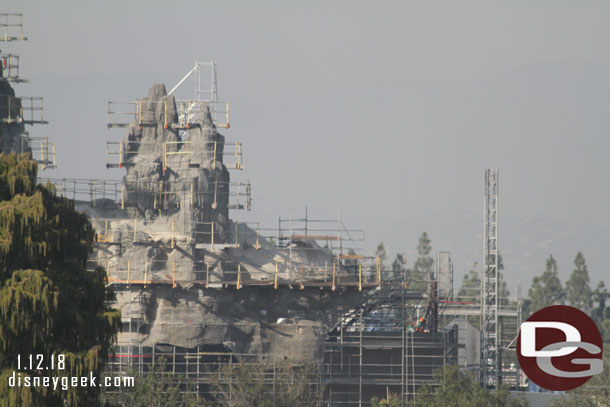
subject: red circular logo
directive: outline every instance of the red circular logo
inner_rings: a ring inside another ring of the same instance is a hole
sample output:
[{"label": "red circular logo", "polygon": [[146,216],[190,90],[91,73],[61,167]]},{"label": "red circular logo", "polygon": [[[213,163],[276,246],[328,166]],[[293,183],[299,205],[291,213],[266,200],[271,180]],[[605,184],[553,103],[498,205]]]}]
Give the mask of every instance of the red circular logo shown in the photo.
[{"label": "red circular logo", "polygon": [[520,366],[529,379],[541,387],[552,391],[564,391],[573,389],[580,386],[589,380],[593,375],[598,374],[603,370],[602,353],[602,340],[600,332],[593,320],[583,312],[573,307],[558,305],[544,308],[536,312],[525,322],[521,324],[517,342],[517,353]]}]

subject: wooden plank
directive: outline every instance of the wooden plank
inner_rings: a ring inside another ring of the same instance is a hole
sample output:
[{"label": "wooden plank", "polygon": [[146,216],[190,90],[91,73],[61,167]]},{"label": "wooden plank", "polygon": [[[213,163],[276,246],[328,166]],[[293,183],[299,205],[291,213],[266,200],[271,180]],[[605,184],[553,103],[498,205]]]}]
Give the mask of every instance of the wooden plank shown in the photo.
[{"label": "wooden plank", "polygon": [[[291,239],[296,240],[337,240],[340,239],[336,236],[313,235],[293,235],[292,234]],[[287,239],[289,238],[285,238],[283,239]]]},{"label": "wooden plank", "polygon": [[344,259],[362,259],[363,257],[362,255],[358,255],[354,254],[352,255],[341,255],[337,256],[337,258]]}]

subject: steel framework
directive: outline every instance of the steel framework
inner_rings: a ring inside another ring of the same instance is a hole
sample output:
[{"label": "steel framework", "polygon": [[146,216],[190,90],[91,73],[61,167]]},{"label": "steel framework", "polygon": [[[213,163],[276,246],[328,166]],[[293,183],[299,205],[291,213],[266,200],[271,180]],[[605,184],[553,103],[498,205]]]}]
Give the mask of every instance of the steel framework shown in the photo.
[{"label": "steel framework", "polygon": [[482,382],[485,387],[494,387],[501,383],[501,350],[499,342],[499,291],[498,254],[498,187],[499,175],[497,169],[485,169],[484,223],[484,267],[482,305],[482,349],[481,368]]},{"label": "steel framework", "polygon": [[20,13],[0,13],[0,41],[3,42],[19,41],[22,42],[26,41],[28,38],[24,36],[23,29],[23,15]]}]

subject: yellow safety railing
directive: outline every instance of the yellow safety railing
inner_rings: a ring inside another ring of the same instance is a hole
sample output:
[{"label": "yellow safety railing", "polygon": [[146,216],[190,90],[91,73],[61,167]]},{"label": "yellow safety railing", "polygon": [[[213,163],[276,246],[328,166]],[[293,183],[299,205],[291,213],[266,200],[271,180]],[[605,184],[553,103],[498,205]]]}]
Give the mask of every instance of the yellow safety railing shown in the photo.
[{"label": "yellow safety railing", "polygon": [[339,287],[353,287],[361,292],[364,288],[403,288],[403,282],[392,281],[378,282],[373,277],[376,269],[370,268],[365,276],[364,269],[360,267],[357,275],[349,273],[338,264],[334,264],[331,268],[306,266],[304,263],[292,264],[275,259],[273,265],[274,271],[270,279],[264,280],[259,278],[244,280],[244,265],[238,262],[232,271],[224,268],[220,271],[216,266],[213,274],[211,263],[203,261],[170,259],[150,261],[146,259],[139,262],[129,259],[122,262],[118,259],[115,267],[111,267],[110,260],[91,261],[92,266],[87,267],[92,270],[96,264],[105,264],[110,283],[125,284],[171,284],[174,288],[184,282],[191,284],[199,284],[209,288],[212,284],[216,288],[223,286],[235,286],[238,290],[248,286],[273,286],[273,290],[278,290],[280,285],[290,286],[297,285],[301,291],[307,287],[329,288],[333,292]]},{"label": "yellow safety railing", "polygon": [[112,233],[109,234],[109,230],[108,226],[109,224],[107,219],[105,222],[104,233],[102,234],[97,234],[96,237],[95,241],[101,243],[112,243],[113,239],[112,238]]},{"label": "yellow safety railing", "polygon": [[0,41],[8,42],[13,41],[19,41],[23,42],[27,40],[23,33],[23,15],[20,13],[0,13]]},{"label": "yellow safety railing", "polygon": [[54,143],[49,142],[48,138],[44,137],[30,137],[28,140],[29,147],[31,151],[32,155],[32,159],[39,163],[39,168],[43,170],[48,169],[57,169],[56,160],[56,152]]},{"label": "yellow safety railing", "polygon": [[49,124],[44,118],[44,101],[42,97],[16,97],[9,95],[0,95],[0,121],[8,123],[20,123],[32,125],[35,124]]}]

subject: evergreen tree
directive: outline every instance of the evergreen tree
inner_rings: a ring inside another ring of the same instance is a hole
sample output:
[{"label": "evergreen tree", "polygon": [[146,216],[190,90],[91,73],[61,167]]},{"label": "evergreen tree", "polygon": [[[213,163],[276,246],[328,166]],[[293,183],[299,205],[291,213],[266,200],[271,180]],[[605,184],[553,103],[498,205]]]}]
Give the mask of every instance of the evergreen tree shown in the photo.
[{"label": "evergreen tree", "polygon": [[387,260],[388,255],[383,242],[381,242],[376,246],[375,257],[379,258],[382,265],[383,266],[384,265],[386,260]]},{"label": "evergreen tree", "polygon": [[[510,302],[508,298],[510,294],[506,281],[504,280],[502,271],[504,270],[503,257],[499,252],[498,255],[498,273],[500,284],[499,290],[500,300],[501,305],[504,306],[508,305],[511,301]],[[512,301],[513,305],[516,301]]]},{"label": "evergreen tree", "polygon": [[[474,262],[472,270],[470,270],[468,274],[464,275],[460,289],[457,295],[457,301],[471,303],[480,304],[481,288],[481,281],[479,277],[479,274],[476,269],[478,263]],[[472,316],[467,316],[467,320],[474,326],[478,328],[480,325],[480,317],[470,315]]]},{"label": "evergreen tree", "polygon": [[396,253],[396,257],[392,263],[391,267],[392,277],[391,275],[392,280],[397,281],[403,281],[405,270],[406,259],[404,255],[400,253]]},{"label": "evergreen tree", "polygon": [[602,339],[604,344],[605,344],[605,348],[609,346],[610,346],[610,318],[605,318],[601,323],[599,327],[602,335]]},{"label": "evergreen tree", "polygon": [[604,282],[600,281],[593,292],[593,301],[595,306],[591,312],[591,316],[598,326],[602,335],[603,341],[605,343],[610,343],[610,307],[606,306],[607,301],[610,296],[610,294],[606,288]]},{"label": "evergreen tree", "polygon": [[385,265],[388,255],[385,247],[383,242],[381,242],[377,245],[375,253],[376,261],[379,261],[381,272],[382,280],[386,281],[389,279],[387,273],[388,275]]},{"label": "evergreen tree", "polygon": [[414,289],[420,291],[428,291],[428,282],[433,269],[434,261],[430,254],[432,249],[431,242],[426,232],[424,232],[418,240],[417,250],[418,256],[413,266],[413,269],[408,271],[408,284]]},{"label": "evergreen tree", "polygon": [[557,305],[564,304],[565,298],[565,293],[558,275],[557,263],[551,254],[546,261],[546,266],[544,271],[541,276],[537,276],[533,278],[531,287],[528,292],[529,301],[529,306],[528,313],[532,313],[551,305]]},{"label": "evergreen tree", "polygon": [[575,258],[574,263],[575,267],[566,284],[566,299],[569,305],[578,308],[587,314],[591,310],[592,304],[592,292],[588,282],[590,282],[587,268],[584,256],[581,252],[578,252]]},{"label": "evergreen tree", "polygon": [[473,268],[468,274],[464,275],[460,289],[457,296],[457,300],[461,302],[473,302],[478,303],[480,299],[481,287],[481,281],[478,273],[476,269],[478,263],[474,262]]},{"label": "evergreen tree", "polygon": [[[100,268],[89,272],[85,270],[88,255],[92,249],[94,232],[86,217],[76,212],[71,201],[56,197],[52,191],[36,183],[37,165],[25,155],[0,155],[0,405],[10,407],[44,406],[49,407],[80,406],[97,406],[98,388],[69,387],[67,391],[45,387],[8,387],[8,379],[14,372],[22,377],[49,376],[65,377],[93,375],[99,377],[114,337],[120,325],[120,313],[109,309],[104,305],[108,294],[105,285],[106,273]],[[44,371],[18,371],[17,359],[19,354],[23,359],[42,354]],[[60,354],[65,358],[64,369],[56,362]],[[54,369],[49,369],[52,356],[55,360]]]},{"label": "evergreen tree", "polygon": [[592,311],[591,315],[594,320],[600,325],[604,319],[610,318],[610,308],[606,307],[606,302],[610,295],[607,290],[603,281],[600,281],[596,287],[593,291],[593,301],[596,306]]}]

